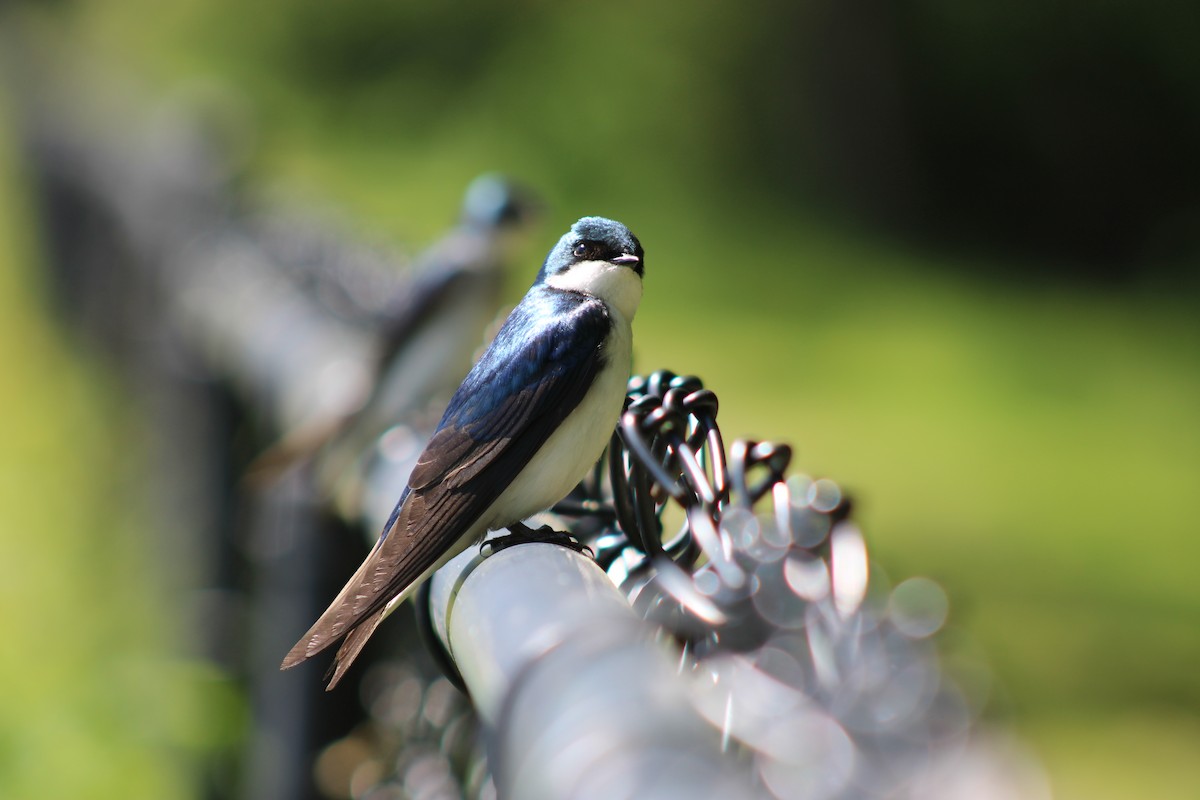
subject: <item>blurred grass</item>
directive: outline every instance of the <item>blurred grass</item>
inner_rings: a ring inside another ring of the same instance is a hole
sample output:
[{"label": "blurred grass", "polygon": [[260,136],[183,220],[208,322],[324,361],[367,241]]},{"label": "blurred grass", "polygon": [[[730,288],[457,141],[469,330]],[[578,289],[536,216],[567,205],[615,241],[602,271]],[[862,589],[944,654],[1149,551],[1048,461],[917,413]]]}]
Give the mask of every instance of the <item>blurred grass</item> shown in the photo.
[{"label": "blurred grass", "polygon": [[[994,672],[992,714],[1014,723],[1046,763],[1058,798],[1193,797],[1198,784],[1194,755],[1200,748],[1200,594],[1194,576],[1200,545],[1190,513],[1200,475],[1200,343],[1192,295],[1148,288],[1123,290],[1034,279],[1001,261],[915,251],[762,196],[726,174],[696,174],[690,160],[709,143],[701,131],[673,146],[649,111],[670,99],[674,81],[693,67],[673,45],[647,41],[617,64],[605,63],[605,77],[645,84],[634,108],[582,107],[579,82],[603,44],[562,38],[563,17],[513,33],[475,83],[420,92],[384,81],[331,100],[279,73],[284,4],[274,1],[234,28],[198,4],[179,3],[154,26],[137,24],[145,5],[139,0],[114,6],[82,5],[74,40],[137,65],[152,91],[171,91],[178,79],[216,82],[237,107],[253,107],[254,175],[280,183],[287,195],[336,204],[362,229],[416,243],[432,237],[449,219],[462,187],[476,172],[499,168],[529,180],[545,193],[551,214],[526,248],[526,268],[512,278],[513,299],[524,289],[548,242],[581,213],[607,213],[631,224],[649,253],[646,299],[636,324],[638,368],[698,373],[720,396],[726,433],[789,441],[797,446],[796,468],[835,478],[854,494],[876,558],[893,579],[926,573],[950,591],[955,636],[968,638]],[[41,451],[45,470],[69,453],[100,460],[113,444],[105,424],[103,374],[69,358],[40,317],[15,299],[5,341],[45,340],[7,354],[16,371],[44,394],[27,412],[91,392],[97,396],[58,413],[80,415],[88,436],[50,436]],[[82,513],[107,494],[85,470],[72,490]],[[572,150],[571,125],[545,123],[560,111],[586,127],[601,146]],[[529,86],[528,47],[562,67]],[[674,104],[684,123],[701,129],[714,110]],[[40,346],[65,365],[46,378]],[[413,114],[396,122],[398,96]],[[64,602],[60,629],[75,630]],[[52,425],[46,413],[28,431]],[[134,563],[118,562],[108,580]],[[71,379],[73,390],[45,382]]]},{"label": "blurred grass", "polygon": [[30,212],[24,197],[5,99],[0,94],[0,363],[5,367],[0,392],[0,622],[7,643],[0,650],[0,683],[9,688],[0,709],[0,798],[181,798],[197,795],[197,754],[229,742],[238,721],[236,700],[213,669],[180,655],[180,598],[167,595],[169,565],[155,557],[168,550],[150,543],[138,511],[143,485],[136,469],[137,432],[122,394],[100,362],[91,360],[46,317]]}]

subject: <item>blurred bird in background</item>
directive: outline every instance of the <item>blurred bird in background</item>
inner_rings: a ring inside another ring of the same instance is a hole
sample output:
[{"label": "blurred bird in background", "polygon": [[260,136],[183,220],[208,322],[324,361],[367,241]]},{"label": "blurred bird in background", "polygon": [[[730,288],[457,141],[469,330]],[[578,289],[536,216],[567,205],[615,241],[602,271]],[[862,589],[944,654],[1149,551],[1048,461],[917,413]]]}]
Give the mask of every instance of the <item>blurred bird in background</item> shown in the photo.
[{"label": "blurred bird in background", "polygon": [[535,201],[527,190],[498,175],[488,173],[473,180],[465,195],[458,224],[417,259],[408,282],[389,290],[387,299],[369,298],[373,308],[357,309],[376,336],[371,374],[364,390],[337,408],[314,414],[289,430],[254,462],[247,474],[251,481],[266,480],[299,463],[311,463],[317,493],[328,500],[343,519],[356,519],[361,515],[364,488],[375,441],[400,420],[409,420],[452,391],[471,353],[479,346],[486,323],[495,312],[503,282],[507,239],[536,213]]}]

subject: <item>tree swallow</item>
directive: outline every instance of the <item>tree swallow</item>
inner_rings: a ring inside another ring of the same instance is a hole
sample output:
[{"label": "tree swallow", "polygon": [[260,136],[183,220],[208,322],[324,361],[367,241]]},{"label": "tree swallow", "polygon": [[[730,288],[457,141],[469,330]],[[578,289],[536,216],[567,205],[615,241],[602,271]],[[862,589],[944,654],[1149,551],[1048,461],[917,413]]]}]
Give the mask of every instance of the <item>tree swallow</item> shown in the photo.
[{"label": "tree swallow", "polygon": [[576,222],[549,252],[533,284],[454,395],[371,553],[325,612],[284,658],[281,669],[291,668],[342,640],[330,671],[328,690],[336,685],[382,620],[443,564],[493,530],[514,526],[566,496],[601,455],[619,419],[631,370],[632,320],[641,299],[644,253],[636,237],[621,223],[599,217],[585,217]]}]

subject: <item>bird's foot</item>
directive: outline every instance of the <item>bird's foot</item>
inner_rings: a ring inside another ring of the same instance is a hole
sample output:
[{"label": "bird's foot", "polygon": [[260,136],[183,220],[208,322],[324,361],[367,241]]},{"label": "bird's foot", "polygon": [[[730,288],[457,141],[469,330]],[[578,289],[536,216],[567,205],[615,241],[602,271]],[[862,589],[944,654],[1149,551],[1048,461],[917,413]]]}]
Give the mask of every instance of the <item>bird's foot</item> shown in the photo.
[{"label": "bird's foot", "polygon": [[548,525],[533,529],[523,523],[519,522],[508,526],[508,534],[483,541],[481,545],[481,554],[490,555],[513,546],[533,542],[541,542],[559,545],[579,553],[595,557],[594,551],[588,546],[582,543],[566,532],[559,531]]}]

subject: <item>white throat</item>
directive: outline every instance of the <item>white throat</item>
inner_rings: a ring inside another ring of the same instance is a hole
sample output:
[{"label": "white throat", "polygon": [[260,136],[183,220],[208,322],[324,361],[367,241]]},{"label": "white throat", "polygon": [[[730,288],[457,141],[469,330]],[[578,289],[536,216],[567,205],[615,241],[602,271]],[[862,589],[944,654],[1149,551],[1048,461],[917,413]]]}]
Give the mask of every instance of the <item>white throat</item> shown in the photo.
[{"label": "white throat", "polygon": [[575,264],[563,273],[552,275],[546,280],[546,285],[563,290],[580,292],[600,299],[611,309],[624,318],[626,322],[631,322],[640,302],[643,287],[641,277],[630,268],[604,261],[583,261]]}]

